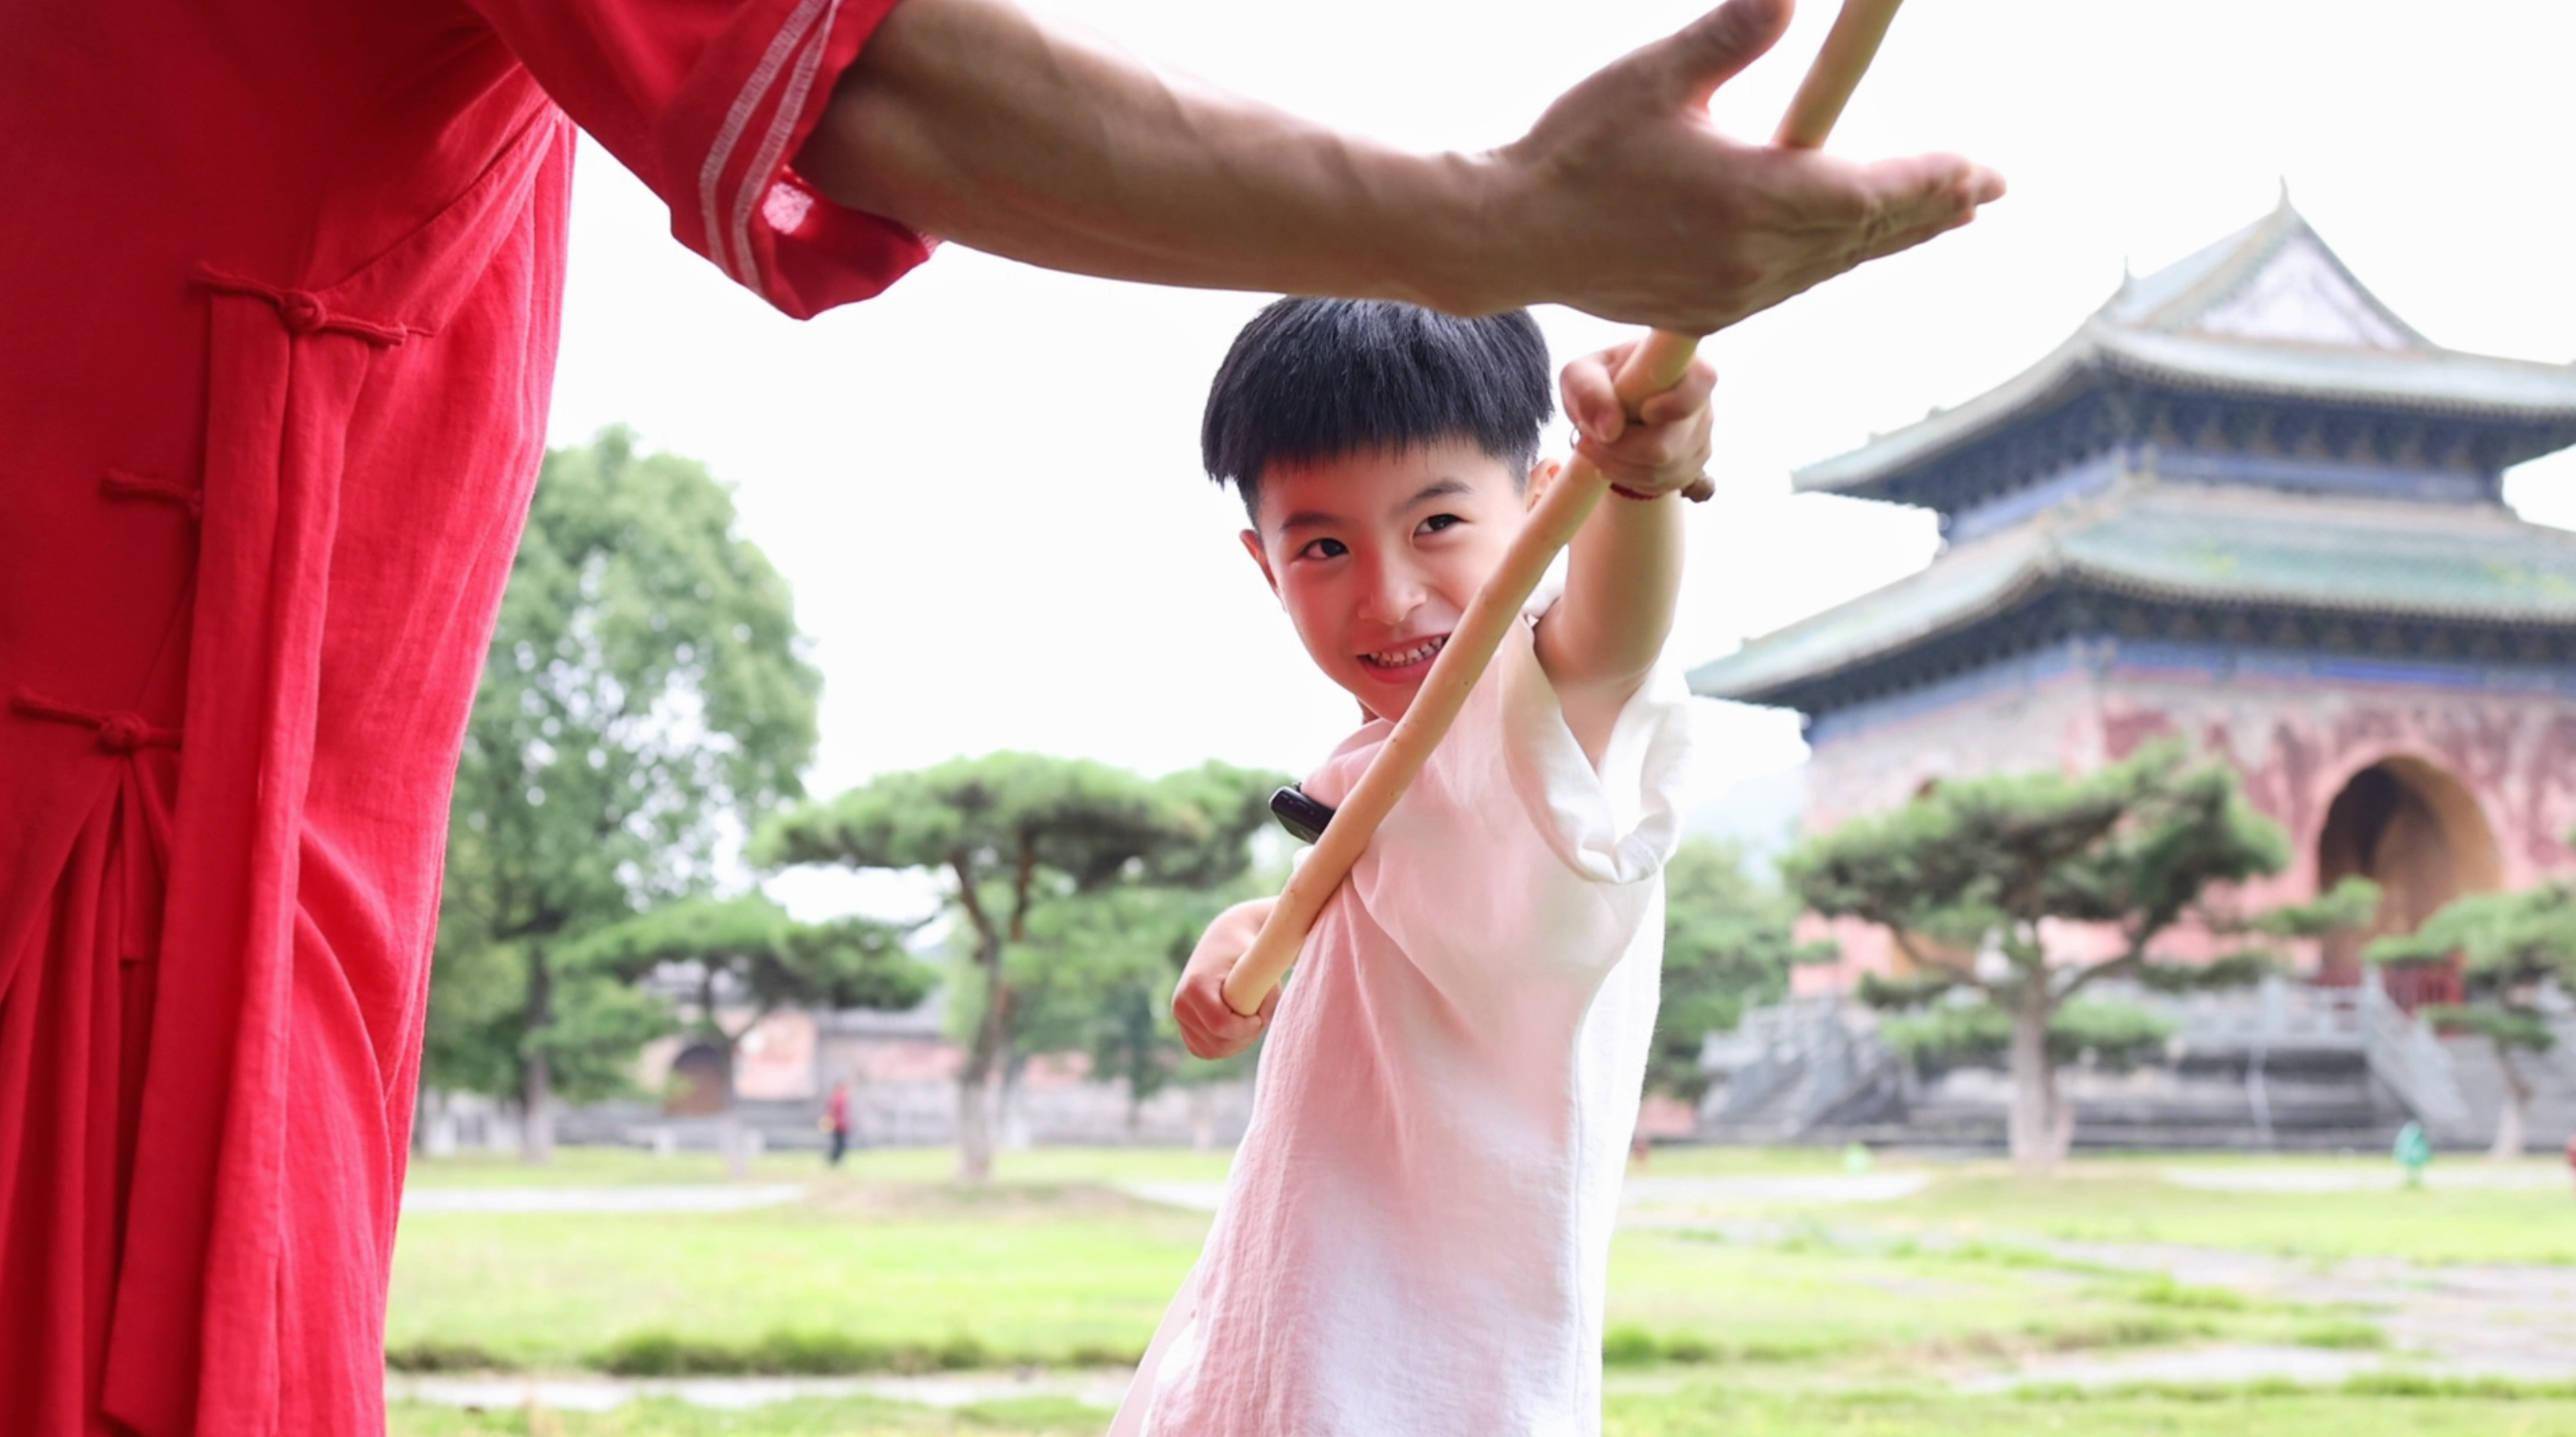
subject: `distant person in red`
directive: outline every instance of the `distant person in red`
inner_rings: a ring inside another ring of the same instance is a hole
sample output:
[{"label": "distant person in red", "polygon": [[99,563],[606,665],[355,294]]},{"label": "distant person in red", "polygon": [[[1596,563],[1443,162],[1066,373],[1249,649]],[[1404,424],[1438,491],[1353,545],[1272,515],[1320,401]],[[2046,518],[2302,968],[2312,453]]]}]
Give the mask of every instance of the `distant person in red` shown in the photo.
[{"label": "distant person in red", "polygon": [[837,1169],[846,1154],[852,1129],[850,1083],[845,1079],[835,1082],[827,1100],[824,1122],[828,1136],[827,1165]]},{"label": "distant person in red", "polygon": [[1403,153],[1173,78],[985,0],[139,0],[131,5],[34,0],[12,7],[0,56],[0,426],[9,454],[0,474],[0,1432],[12,1437],[349,1437],[383,1430],[382,1317],[417,1069],[449,791],[471,698],[540,457],[555,347],[574,125],[587,129],[667,201],[674,236],[781,311],[799,317],[876,294],[948,239],[1048,267],[1161,283],[1415,299],[1471,313],[1552,299],[1618,319],[1707,331],[1965,220],[2001,186],[1966,162],[1938,157],[1866,166],[1739,145],[1711,130],[1698,103],[1778,34],[1781,0],[1739,0],[1570,91],[1523,140],[1486,153]]}]

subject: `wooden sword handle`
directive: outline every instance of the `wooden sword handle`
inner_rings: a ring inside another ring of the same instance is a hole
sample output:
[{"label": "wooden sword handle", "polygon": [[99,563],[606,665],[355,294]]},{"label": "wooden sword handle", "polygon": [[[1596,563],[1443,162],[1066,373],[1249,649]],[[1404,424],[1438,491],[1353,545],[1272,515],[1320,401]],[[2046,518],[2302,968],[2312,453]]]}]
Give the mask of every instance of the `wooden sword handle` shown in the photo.
[{"label": "wooden sword handle", "polygon": [[[1579,531],[1607,489],[1607,479],[1579,452],[1565,465],[1466,611],[1409,705],[1304,861],[1296,867],[1254,942],[1230,971],[1222,987],[1226,1003],[1238,1013],[1252,1015],[1292,965],[1312,924],[1405,789],[1437,746],[1557,554]],[[1782,147],[1811,148],[1821,145],[1874,55],[1900,0],[1847,0],[1774,139]],[[1696,352],[1697,337],[1655,330],[1631,354],[1614,381],[1615,393],[1630,413],[1683,378]]]}]

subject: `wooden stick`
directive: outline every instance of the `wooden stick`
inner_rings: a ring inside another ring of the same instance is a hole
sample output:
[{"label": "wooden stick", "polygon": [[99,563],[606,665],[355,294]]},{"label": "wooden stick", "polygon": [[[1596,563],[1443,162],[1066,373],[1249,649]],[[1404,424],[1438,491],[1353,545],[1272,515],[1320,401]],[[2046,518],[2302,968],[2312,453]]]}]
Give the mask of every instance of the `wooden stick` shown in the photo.
[{"label": "wooden stick", "polygon": [[[1252,1015],[1291,966],[1317,916],[1449,727],[1555,557],[1580,530],[1607,489],[1607,479],[1580,453],[1565,466],[1468,608],[1407,708],[1310,853],[1295,869],[1253,944],[1228,974],[1222,996],[1237,1013]],[[1900,0],[1847,0],[1774,139],[1781,147],[1812,148],[1822,144],[1877,50]],[[1614,390],[1629,413],[1685,376],[1699,340],[1693,336],[1655,330],[1635,349],[1614,381]]]},{"label": "wooden stick", "polygon": [[1901,0],[1847,0],[1803,81],[1773,140],[1777,147],[1807,149],[1821,147],[1877,52]]}]

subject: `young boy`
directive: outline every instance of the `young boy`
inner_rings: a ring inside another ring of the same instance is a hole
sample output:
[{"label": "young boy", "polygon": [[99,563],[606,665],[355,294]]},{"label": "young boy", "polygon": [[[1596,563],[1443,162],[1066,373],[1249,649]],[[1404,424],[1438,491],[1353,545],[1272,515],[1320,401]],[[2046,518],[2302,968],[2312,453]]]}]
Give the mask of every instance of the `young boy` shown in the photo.
[{"label": "young boy", "polygon": [[[1617,349],[1567,365],[1563,388],[1585,452],[1618,484],[1571,546],[1564,592],[1509,635],[1449,732],[1312,929],[1290,984],[1250,1018],[1226,1007],[1221,982],[1267,915],[1271,899],[1237,906],[1211,926],[1185,970],[1174,1008],[1191,1050],[1206,1058],[1238,1051],[1269,1027],[1252,1118],[1205,1249],[1148,1350],[1112,1433],[1175,1437],[1505,1437],[1598,1432],[1606,1257],[1657,1001],[1663,918],[1662,865],[1677,839],[1687,694],[1658,660],[1676,601],[1682,500],[1709,456],[1708,367],[1626,416],[1611,393]],[[1532,464],[1550,407],[1546,345],[1525,312],[1465,321],[1395,303],[1294,300],[1271,304],[1240,334],[1214,381],[1202,432],[1208,473],[1237,486],[1253,524],[1241,537],[1319,669],[1358,699],[1369,719],[1302,786],[1328,805],[1347,795],[1558,466]]]}]

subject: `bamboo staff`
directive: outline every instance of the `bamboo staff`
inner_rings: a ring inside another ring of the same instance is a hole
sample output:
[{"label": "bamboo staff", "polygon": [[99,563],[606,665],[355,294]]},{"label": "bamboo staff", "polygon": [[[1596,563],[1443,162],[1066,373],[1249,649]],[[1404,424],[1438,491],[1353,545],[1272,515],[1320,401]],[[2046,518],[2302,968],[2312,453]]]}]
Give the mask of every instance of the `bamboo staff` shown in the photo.
[{"label": "bamboo staff", "polygon": [[[1407,708],[1306,859],[1293,873],[1253,944],[1227,975],[1222,996],[1237,1013],[1252,1015],[1295,960],[1311,925],[1450,725],[1549,566],[1585,523],[1607,488],[1607,479],[1580,453],[1566,465],[1466,611]],[[1901,0],[1846,0],[1773,140],[1781,148],[1815,148],[1822,144],[1876,52]],[[1698,337],[1656,330],[1633,352],[1614,381],[1615,392],[1630,413],[1683,378],[1694,356]]]}]

